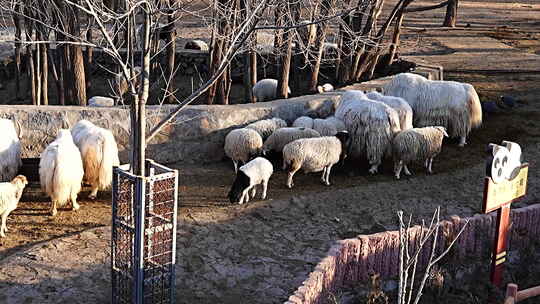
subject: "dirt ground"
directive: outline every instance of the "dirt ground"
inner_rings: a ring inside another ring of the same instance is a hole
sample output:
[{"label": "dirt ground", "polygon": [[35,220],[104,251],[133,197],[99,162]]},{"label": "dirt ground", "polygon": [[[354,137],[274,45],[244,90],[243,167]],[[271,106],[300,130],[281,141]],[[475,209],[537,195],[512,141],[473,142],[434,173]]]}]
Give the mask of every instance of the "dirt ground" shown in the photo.
[{"label": "dirt ground", "polygon": [[[503,140],[517,141],[522,147],[525,160],[530,162],[528,196],[513,207],[540,202],[539,172],[536,168],[540,154],[540,58],[539,36],[540,32],[540,6],[534,1],[459,2],[462,7],[458,27],[452,30],[436,28],[442,21],[444,10],[406,17],[402,55],[441,64],[450,72],[445,73],[445,79],[469,82],[475,86],[483,101],[496,100],[502,94],[516,97],[521,101],[517,107],[484,117],[484,126],[472,132],[466,148],[459,148],[454,141],[445,142],[442,153],[434,161],[434,176],[428,176],[420,166],[411,167],[414,175],[395,181],[387,161],[378,175],[372,176],[366,173],[366,164],[357,160],[349,160],[346,165],[333,170],[330,187],[321,186],[318,174],[305,175],[300,173],[295,176],[295,189],[285,188],[286,175],[281,170],[274,174],[269,185],[268,200],[233,206],[228,203],[226,194],[234,178],[231,162],[225,160],[219,163],[195,165],[169,164],[180,170],[180,197],[177,276],[177,303],[280,303],[296,289],[321,258],[334,240],[395,228],[396,211],[402,209],[418,218],[428,218],[437,206],[441,204],[443,215],[469,216],[480,212],[481,205],[486,144]],[[110,225],[110,198],[103,197],[94,202],[86,200],[87,192],[80,195],[81,209],[75,213],[62,209],[54,219],[46,215],[48,204],[23,199],[7,221],[10,229],[7,238],[0,239],[0,263],[12,261],[11,257],[45,241],[70,236],[93,227]],[[480,57],[476,50],[459,50],[464,56],[457,56],[449,38],[462,39],[492,39],[512,48],[503,57],[497,50],[485,49]],[[108,249],[99,247],[95,254],[100,258],[107,254]],[[107,281],[95,283],[97,288],[110,288]],[[515,65],[519,58],[525,58],[521,65]],[[499,61],[495,67],[490,60]],[[9,284],[17,284],[14,277]]]}]

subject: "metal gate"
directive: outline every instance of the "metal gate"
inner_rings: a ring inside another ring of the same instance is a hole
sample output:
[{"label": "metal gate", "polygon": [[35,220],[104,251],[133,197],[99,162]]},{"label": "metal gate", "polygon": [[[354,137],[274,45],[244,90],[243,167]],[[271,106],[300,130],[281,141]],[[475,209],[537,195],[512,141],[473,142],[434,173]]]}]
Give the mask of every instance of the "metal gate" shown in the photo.
[{"label": "metal gate", "polygon": [[178,171],[158,164],[151,160],[146,160],[146,177],[132,175],[125,166],[115,167],[113,173],[111,260],[112,303],[127,304],[174,303],[177,213],[178,181]]}]

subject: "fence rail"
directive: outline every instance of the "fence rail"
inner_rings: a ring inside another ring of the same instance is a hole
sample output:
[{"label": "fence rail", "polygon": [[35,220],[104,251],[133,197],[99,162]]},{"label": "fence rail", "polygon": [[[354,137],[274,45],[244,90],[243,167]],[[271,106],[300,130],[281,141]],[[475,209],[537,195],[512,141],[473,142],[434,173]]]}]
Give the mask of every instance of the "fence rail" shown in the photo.
[{"label": "fence rail", "polygon": [[506,298],[504,304],[514,304],[532,297],[540,296],[540,285],[538,286],[532,287],[524,290],[518,291],[518,285],[516,284],[511,283],[507,285],[506,294]]}]

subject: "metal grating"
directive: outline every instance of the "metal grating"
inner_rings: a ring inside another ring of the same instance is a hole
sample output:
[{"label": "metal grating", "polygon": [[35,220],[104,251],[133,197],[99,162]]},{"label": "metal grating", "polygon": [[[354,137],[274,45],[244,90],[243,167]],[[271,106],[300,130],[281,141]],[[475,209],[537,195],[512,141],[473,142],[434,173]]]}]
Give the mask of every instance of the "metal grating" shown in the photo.
[{"label": "metal grating", "polygon": [[147,160],[147,168],[148,176],[144,177],[134,176],[123,168],[114,168],[113,179],[113,224],[111,245],[112,249],[111,265],[112,271],[112,303],[159,304],[174,303],[174,294],[176,245],[177,193],[178,175],[176,171]]}]

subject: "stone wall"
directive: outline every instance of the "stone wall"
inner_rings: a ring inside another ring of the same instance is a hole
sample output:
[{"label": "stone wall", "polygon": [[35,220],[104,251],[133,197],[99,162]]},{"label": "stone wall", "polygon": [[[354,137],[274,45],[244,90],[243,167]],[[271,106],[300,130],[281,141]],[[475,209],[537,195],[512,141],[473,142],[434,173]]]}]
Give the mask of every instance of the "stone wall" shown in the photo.
[{"label": "stone wall", "polygon": [[[399,262],[399,231],[388,231],[370,235],[360,235],[356,238],[341,240],[331,247],[326,257],[322,259],[315,269],[289,299],[285,304],[320,304],[327,303],[329,292],[335,293],[343,286],[350,286],[359,281],[367,281],[369,273],[380,273],[382,280],[398,276]],[[441,221],[441,232],[438,239],[437,256],[444,250],[442,246],[448,238],[452,238],[465,226],[464,231],[454,245],[454,257],[462,261],[475,257],[488,257],[496,231],[496,212],[489,213],[468,218],[462,218],[454,216],[449,220]],[[508,251],[514,250],[525,247],[530,241],[540,238],[540,203],[526,207],[511,210],[511,229],[508,242],[509,246]],[[428,242],[419,255],[419,267],[423,267],[429,259],[431,246]],[[417,225],[411,229],[410,251],[414,250],[422,228]]]},{"label": "stone wall", "polygon": [[[168,163],[181,161],[192,162],[208,162],[221,160],[224,156],[223,148],[225,135],[232,129],[242,126],[257,120],[273,117],[283,118],[290,124],[299,116],[326,117],[334,112],[340,93],[335,92],[253,104],[231,105],[204,105],[188,106],[150,142],[147,148],[147,156],[161,163]],[[102,127],[111,129],[119,145],[121,162],[126,162],[128,158],[128,149],[130,129],[128,108],[102,108],[67,106],[50,106],[0,105],[0,117],[14,120],[20,130],[23,157],[38,157],[47,145],[54,140],[60,128],[70,128],[79,120],[86,119]],[[147,106],[148,131],[175,108],[174,106]]]}]

